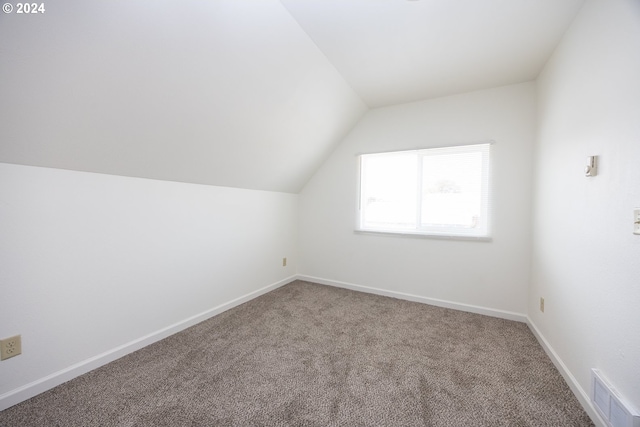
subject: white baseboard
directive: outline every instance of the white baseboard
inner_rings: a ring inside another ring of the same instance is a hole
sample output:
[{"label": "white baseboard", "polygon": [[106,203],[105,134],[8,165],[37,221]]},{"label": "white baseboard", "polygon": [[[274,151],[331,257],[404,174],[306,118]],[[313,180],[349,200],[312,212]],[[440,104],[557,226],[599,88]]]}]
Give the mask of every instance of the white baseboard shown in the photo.
[{"label": "white baseboard", "polygon": [[542,334],[530,317],[527,317],[527,324],[534,335],[553,363],[565,380],[583,408],[587,413],[597,427],[607,427],[607,425],[597,412],[591,402],[590,393],[584,390],[556,352]]},{"label": "white baseboard", "polygon": [[214,316],[296,280],[297,276],[291,276],[277,282],[254,291],[171,325],[167,327],[120,346],[88,359],[8,392],[0,395],[0,411],[26,400],[90,371],[100,367],[133,352],[210,318]]},{"label": "white baseboard", "polygon": [[298,275],[297,279],[316,283],[326,285],[385,296],[416,302],[447,308],[474,313],[510,320],[526,323],[528,317],[524,314],[514,312],[495,309],[438,299],[382,289],[338,281],[303,275]]}]

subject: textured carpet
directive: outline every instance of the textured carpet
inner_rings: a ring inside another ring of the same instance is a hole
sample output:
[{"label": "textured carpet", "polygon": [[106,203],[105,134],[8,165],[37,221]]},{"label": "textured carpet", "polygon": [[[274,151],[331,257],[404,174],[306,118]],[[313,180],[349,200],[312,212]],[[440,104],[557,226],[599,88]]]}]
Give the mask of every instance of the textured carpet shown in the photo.
[{"label": "textured carpet", "polygon": [[297,281],[260,297],[55,388],[0,413],[1,427],[57,426],[397,426],[592,426],[591,421],[525,324],[411,302]]}]

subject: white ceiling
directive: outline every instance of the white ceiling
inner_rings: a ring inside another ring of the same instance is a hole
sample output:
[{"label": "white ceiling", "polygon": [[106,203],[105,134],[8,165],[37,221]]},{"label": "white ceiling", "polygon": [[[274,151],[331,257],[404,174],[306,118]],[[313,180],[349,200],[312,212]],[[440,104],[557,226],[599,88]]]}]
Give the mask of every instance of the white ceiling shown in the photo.
[{"label": "white ceiling", "polygon": [[363,100],[372,108],[528,81],[535,79],[584,1],[582,0],[280,0],[301,26]]},{"label": "white ceiling", "polygon": [[58,0],[46,4],[45,15],[0,14],[0,162],[59,168],[174,181],[297,193],[368,108],[526,81],[534,79],[579,8],[583,0],[180,0],[112,0],[108,1]]},{"label": "white ceiling", "polygon": [[329,153],[366,110],[365,105],[277,0],[182,0],[178,1],[112,0],[106,1],[58,0],[46,4],[46,14],[29,16],[1,14],[0,31],[0,161],[14,163],[165,180],[297,193]]}]

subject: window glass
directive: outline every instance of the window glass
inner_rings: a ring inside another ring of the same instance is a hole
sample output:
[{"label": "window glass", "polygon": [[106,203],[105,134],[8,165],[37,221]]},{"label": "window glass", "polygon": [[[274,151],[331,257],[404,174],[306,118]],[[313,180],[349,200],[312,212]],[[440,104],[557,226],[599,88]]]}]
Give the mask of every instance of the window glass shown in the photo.
[{"label": "window glass", "polygon": [[366,231],[397,232],[431,235],[489,237],[489,144],[473,145],[365,155],[360,156],[360,196],[358,229]]}]

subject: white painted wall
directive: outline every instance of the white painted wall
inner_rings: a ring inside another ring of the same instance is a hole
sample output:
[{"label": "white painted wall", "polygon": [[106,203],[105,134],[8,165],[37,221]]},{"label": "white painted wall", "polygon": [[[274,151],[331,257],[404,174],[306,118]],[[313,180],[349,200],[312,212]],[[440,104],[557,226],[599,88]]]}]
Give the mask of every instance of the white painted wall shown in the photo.
[{"label": "white painted wall", "polygon": [[[46,377],[71,368],[71,373],[59,375],[58,379],[66,379],[214,313],[213,309],[272,284],[282,284],[295,275],[297,248],[297,195],[178,183],[0,163],[0,338],[22,333],[23,354],[0,363],[0,409],[57,382]],[[282,268],[282,259],[287,256],[288,266]]]},{"label": "white painted wall", "polygon": [[[535,150],[535,173],[532,281],[529,299],[529,317],[586,393],[590,390],[590,368],[597,368],[640,410],[640,236],[632,235],[632,209],[640,206],[640,5],[637,0],[588,0],[539,78],[538,140]],[[600,163],[598,177],[584,178],[583,169],[588,155],[598,155]],[[540,296],[545,297],[545,314],[537,310]]]},{"label": "white painted wall", "polygon": [[[535,130],[535,87],[532,82],[415,103],[370,110],[300,192],[300,258],[298,272],[303,275],[408,294],[524,314],[526,306],[530,269],[531,159]],[[422,238],[359,234],[354,233],[357,198],[357,154],[384,151],[480,142],[495,140],[492,150],[494,194],[493,242],[453,241]]]}]

